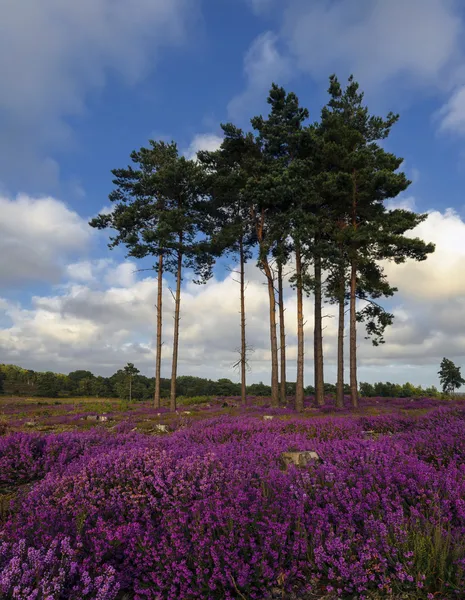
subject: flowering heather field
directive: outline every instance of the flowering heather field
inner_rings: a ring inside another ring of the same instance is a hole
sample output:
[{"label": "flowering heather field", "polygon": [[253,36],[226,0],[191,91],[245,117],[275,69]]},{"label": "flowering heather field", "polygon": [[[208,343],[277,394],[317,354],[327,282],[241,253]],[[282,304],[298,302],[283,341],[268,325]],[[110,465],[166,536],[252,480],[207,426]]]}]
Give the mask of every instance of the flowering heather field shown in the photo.
[{"label": "flowering heather field", "polygon": [[[145,405],[123,408],[102,403],[107,420],[94,421],[100,411],[92,405],[41,405],[4,400],[0,410],[4,433],[0,438],[0,492],[4,498],[0,534],[0,598],[26,600],[131,599],[317,599],[355,598],[432,599],[465,598],[465,404],[459,401],[370,399],[356,413],[346,409],[337,414],[330,404],[298,416],[290,409],[261,406],[237,407],[235,399],[222,399],[183,409],[174,417]],[[283,467],[279,458],[284,451],[316,451],[322,460],[303,467]]]}]

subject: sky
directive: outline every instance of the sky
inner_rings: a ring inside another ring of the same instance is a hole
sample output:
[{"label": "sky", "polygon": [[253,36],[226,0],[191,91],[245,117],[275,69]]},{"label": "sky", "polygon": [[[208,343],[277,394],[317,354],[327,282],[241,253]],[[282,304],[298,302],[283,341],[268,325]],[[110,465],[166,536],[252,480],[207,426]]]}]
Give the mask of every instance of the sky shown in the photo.
[{"label": "sky", "polygon": [[[220,123],[231,121],[246,129],[253,115],[267,113],[266,96],[273,81],[296,93],[314,121],[327,99],[328,76],[335,72],[342,81],[352,72],[360,83],[371,111],[382,115],[394,110],[401,117],[386,145],[405,159],[404,168],[413,185],[394,203],[429,215],[413,234],[437,245],[436,253],[425,262],[385,267],[391,283],[400,289],[388,307],[396,315],[383,347],[374,348],[359,334],[359,380],[438,384],[437,373],[443,355],[465,367],[465,42],[465,6],[457,0],[157,0],[0,0],[0,315],[0,361],[38,370],[69,371],[82,368],[107,376],[131,361],[146,375],[154,375],[155,275],[126,258],[124,249],[108,250],[108,233],[89,228],[88,220],[108,208],[112,182],[111,169],[128,165],[130,152],[153,139],[176,140],[182,153],[193,158],[199,149],[215,149],[221,142]],[[186,273],[182,294],[179,374],[214,378],[227,377],[237,382],[239,375],[233,369],[239,344],[239,289],[230,258],[217,264],[214,278],[202,287],[194,284]],[[252,262],[247,265],[247,340],[251,347],[249,382],[270,381],[269,328],[265,279]],[[324,307],[325,378],[335,382],[336,324],[334,307]],[[286,319],[289,380],[295,380],[296,336],[296,302],[290,286],[286,287]],[[167,277],[165,286],[162,376],[169,376],[174,308]],[[305,300],[306,384],[313,383],[312,301]]]}]

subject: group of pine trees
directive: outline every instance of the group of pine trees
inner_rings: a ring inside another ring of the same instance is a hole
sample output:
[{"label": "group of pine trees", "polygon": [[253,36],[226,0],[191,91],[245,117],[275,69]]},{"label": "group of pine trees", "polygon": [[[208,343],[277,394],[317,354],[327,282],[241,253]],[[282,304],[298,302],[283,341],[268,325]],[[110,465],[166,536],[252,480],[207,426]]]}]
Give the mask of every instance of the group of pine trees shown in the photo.
[{"label": "group of pine trees", "polygon": [[329,102],[323,107],[319,121],[310,123],[308,110],[300,105],[297,96],[273,84],[268,97],[269,115],[251,118],[251,131],[244,131],[230,123],[222,125],[223,141],[218,151],[200,151],[194,161],[181,155],[175,142],[151,141],[149,147],[132,152],[130,167],[113,170],[115,187],[110,197],[115,209],[90,221],[93,227],[114,229],[110,248],[121,244],[127,247],[129,256],[137,258],[151,257],[157,276],[157,331],[155,385],[155,405],[160,407],[163,273],[170,272],[176,278],[174,332],[170,399],[171,409],[175,410],[182,278],[185,268],[193,269],[200,283],[209,279],[215,260],[226,254],[235,254],[239,263],[241,344],[239,358],[242,399],[245,403],[248,348],[246,333],[245,264],[254,256],[267,281],[271,356],[271,398],[273,406],[286,401],[286,349],[283,286],[284,272],[292,268],[290,280],[297,297],[297,374],[295,394],[296,409],[302,410],[304,395],[304,295],[314,297],[314,346],[315,398],[318,405],[324,402],[324,371],[322,309],[324,301],[338,305],[337,379],[336,404],[342,406],[344,398],[344,342],[347,308],[349,317],[350,394],[353,406],[358,404],[357,362],[357,323],[363,323],[374,345],[382,343],[385,329],[394,318],[378,301],[397,292],[388,282],[382,266],[383,261],[425,260],[435,247],[407,234],[427,217],[404,209],[389,210],[385,202],[406,190],[410,183],[401,169],[402,159],[387,151],[384,144],[399,116],[390,113],[386,118],[370,115],[358,86],[351,76],[345,89],[334,75],[330,77]]}]

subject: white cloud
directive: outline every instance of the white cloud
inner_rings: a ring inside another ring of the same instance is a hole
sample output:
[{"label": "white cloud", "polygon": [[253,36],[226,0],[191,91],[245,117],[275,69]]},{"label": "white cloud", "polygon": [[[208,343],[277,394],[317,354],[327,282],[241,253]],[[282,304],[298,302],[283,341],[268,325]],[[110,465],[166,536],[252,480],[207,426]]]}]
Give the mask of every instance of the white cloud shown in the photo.
[{"label": "white cloud", "polygon": [[[155,274],[139,276],[134,275],[135,265],[127,261],[119,264],[108,258],[70,263],[66,272],[67,283],[48,295],[34,296],[28,308],[0,298],[0,353],[4,361],[18,363],[31,368],[67,371],[77,368],[89,368],[98,373],[111,373],[127,361],[134,362],[145,373],[152,374],[154,361],[156,284]],[[465,270],[465,254],[462,241],[465,235],[465,223],[453,210],[442,213],[435,211],[412,234],[437,244],[437,253],[422,263],[409,262],[405,265],[387,265],[389,281],[400,289],[391,309],[397,315],[394,324],[386,333],[386,345],[375,349],[364,338],[363,326],[359,327],[360,380],[372,380],[389,379],[401,381],[407,378],[416,383],[436,383],[436,366],[444,355],[460,362],[465,355],[465,280],[461,275]],[[181,300],[180,373],[212,377],[228,376],[237,380],[237,376],[231,369],[240,341],[239,314],[239,287],[231,274],[221,280],[213,278],[206,286],[195,285],[186,279]],[[250,381],[269,380],[269,336],[267,291],[263,276],[251,260],[246,269],[248,283],[246,295],[248,341],[255,349],[250,361],[251,366]],[[324,324],[325,369],[327,381],[334,381],[337,331],[336,307],[327,306]],[[295,379],[296,335],[296,309],[295,292],[286,286],[286,323],[289,380]],[[164,286],[163,374],[169,376],[173,329],[173,301],[168,286],[173,283],[169,277]],[[313,310],[311,299],[305,299],[306,341],[306,382],[312,382],[312,350]],[[44,244],[36,234],[35,243]]]},{"label": "white cloud", "polygon": [[348,0],[324,1],[316,3],[289,2],[283,30],[291,51],[296,57],[300,68],[318,77],[325,76],[335,69],[353,72],[365,87],[382,83],[399,76],[407,78],[409,82],[444,86],[444,80],[452,78],[461,53],[460,44],[463,33],[463,23],[458,13],[456,3],[446,0]]},{"label": "white cloud", "polygon": [[465,85],[456,90],[449,100],[441,109],[438,115],[440,119],[440,130],[444,132],[448,132],[461,135],[465,135]]},{"label": "white cloud", "polygon": [[101,90],[110,74],[115,75],[128,84],[134,84],[156,64],[161,47],[182,42],[188,25],[194,15],[199,3],[186,0],[136,0],[129,5],[125,0],[84,0],[77,2],[70,0],[51,0],[12,2],[8,0],[0,0],[0,10],[2,17],[2,34],[0,38],[0,79],[3,83],[0,98],[0,123],[2,127],[2,144],[8,152],[3,151],[0,163],[0,179],[14,176],[6,169],[14,169],[20,183],[24,182],[24,166],[28,166],[28,177],[40,178],[45,163],[51,170],[46,179],[57,179],[56,164],[46,157],[46,152],[69,141],[71,134],[66,118],[85,113],[88,96]]},{"label": "white cloud", "polygon": [[401,265],[387,264],[386,271],[390,281],[411,299],[420,302],[432,302],[436,300],[446,301],[455,297],[465,295],[465,279],[462,275],[465,271],[465,223],[454,210],[449,209],[444,213],[437,211],[431,211],[426,221],[419,225],[411,234],[425,240],[436,244],[436,250],[425,262],[415,262],[411,261]]},{"label": "white cloud", "polygon": [[198,152],[202,150],[210,151],[214,151],[220,148],[223,138],[215,134],[211,133],[204,133],[195,135],[191,143],[187,149],[184,154],[188,159],[192,159],[196,158]]},{"label": "white cloud", "polygon": [[272,82],[283,83],[287,81],[290,76],[292,69],[291,61],[281,53],[278,47],[278,36],[269,31],[257,37],[248,50],[244,59],[244,71],[247,83],[245,91],[231,100],[228,106],[228,112],[231,117],[239,120],[243,119],[244,115],[250,116],[250,112],[260,99],[260,96],[268,92]]},{"label": "white cloud", "polygon": [[109,269],[104,278],[105,284],[117,287],[127,287],[129,288],[135,284],[137,267],[134,263],[128,262],[124,262],[111,269]]},{"label": "white cloud", "polygon": [[405,197],[400,196],[400,197],[394,199],[388,200],[385,204],[386,208],[390,210],[398,209],[402,209],[411,211],[415,212],[417,211],[415,198],[413,196]]},{"label": "white cloud", "polygon": [[67,261],[75,254],[85,252],[91,238],[90,228],[80,216],[58,200],[51,198],[34,198],[24,195],[19,195],[14,200],[0,195],[0,281],[12,285],[33,280],[44,282],[58,281]]}]

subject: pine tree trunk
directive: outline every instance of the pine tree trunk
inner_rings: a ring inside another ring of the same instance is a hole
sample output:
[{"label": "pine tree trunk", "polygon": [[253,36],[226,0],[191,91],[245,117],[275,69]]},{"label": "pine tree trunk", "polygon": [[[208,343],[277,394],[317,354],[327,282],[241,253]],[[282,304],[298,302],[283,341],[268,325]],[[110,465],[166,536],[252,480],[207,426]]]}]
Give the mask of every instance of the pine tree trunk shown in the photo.
[{"label": "pine tree trunk", "polygon": [[324,405],[324,381],[323,358],[322,314],[322,277],[321,258],[315,255],[315,263],[314,267],[315,273],[315,286],[314,337],[314,358],[315,380],[315,400],[318,405]]},{"label": "pine tree trunk", "polygon": [[[350,384],[352,407],[358,407],[358,393],[357,370],[357,347],[356,324],[356,299],[357,277],[357,271],[356,258],[352,255],[351,262],[350,295]],[[352,174],[353,186],[352,211],[352,226],[355,233],[357,229],[357,197],[358,192],[357,181],[357,173],[355,167]]]},{"label": "pine tree trunk", "polygon": [[240,356],[241,376],[241,401],[244,406],[246,403],[246,372],[247,358],[246,354],[247,350],[246,343],[246,327],[245,304],[245,263],[243,241],[242,235],[239,242],[240,248],[240,300],[241,322],[241,352]]},{"label": "pine tree trunk", "polygon": [[337,353],[337,378],[336,401],[336,406],[342,408],[344,405],[344,342],[345,320],[345,286],[344,275],[342,275],[339,296],[338,332]]},{"label": "pine tree trunk", "polygon": [[357,347],[356,324],[356,298],[357,270],[355,261],[352,260],[351,268],[350,291],[350,384],[352,407],[358,407],[358,394],[357,371]]},{"label": "pine tree trunk", "polygon": [[296,399],[295,406],[297,411],[302,412],[304,405],[304,331],[303,308],[302,272],[301,256],[299,245],[296,248],[296,274],[297,278],[296,282],[297,300],[297,335],[298,339],[297,360],[296,394]]},{"label": "pine tree trunk", "polygon": [[[180,250],[178,253],[177,276],[175,299],[174,333],[173,346],[172,371],[171,378],[170,409],[173,413],[176,409],[176,383],[178,356],[179,334],[180,310],[181,292],[182,270],[182,254]],[[182,237],[180,234],[179,241],[182,246]]]},{"label": "pine tree trunk", "polygon": [[157,298],[157,324],[156,347],[156,363],[155,380],[154,403],[155,408],[161,408],[161,395],[160,391],[161,387],[161,364],[162,342],[162,296],[163,280],[162,282],[163,274],[163,254],[160,252],[158,266],[158,279],[157,283],[158,287]]},{"label": "pine tree trunk", "polygon": [[130,376],[129,379],[129,401],[131,404],[132,400],[132,376]]},{"label": "pine tree trunk", "polygon": [[267,259],[266,257],[261,260],[263,270],[267,279],[267,284],[269,296],[270,339],[271,345],[271,403],[273,407],[279,406],[279,390],[278,367],[278,351],[277,338],[276,315],[276,301],[273,276]]},{"label": "pine tree trunk", "polygon": [[280,325],[280,401],[282,405],[286,405],[286,349],[285,332],[284,309],[283,282],[282,263],[278,261],[278,301]]}]

